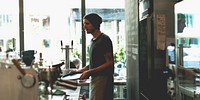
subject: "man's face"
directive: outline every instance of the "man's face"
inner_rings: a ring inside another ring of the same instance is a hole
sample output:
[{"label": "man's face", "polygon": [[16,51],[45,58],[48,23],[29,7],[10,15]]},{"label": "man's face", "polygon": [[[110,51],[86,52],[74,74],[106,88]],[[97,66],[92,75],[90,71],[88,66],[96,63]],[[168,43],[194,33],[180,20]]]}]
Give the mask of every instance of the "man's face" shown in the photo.
[{"label": "man's face", "polygon": [[179,19],[178,26],[178,33],[182,33],[184,29],[186,26],[185,21],[186,23],[185,18],[184,18],[180,20]]},{"label": "man's face", "polygon": [[83,24],[84,28],[87,33],[93,33],[95,29],[91,23],[86,19],[83,19]]}]

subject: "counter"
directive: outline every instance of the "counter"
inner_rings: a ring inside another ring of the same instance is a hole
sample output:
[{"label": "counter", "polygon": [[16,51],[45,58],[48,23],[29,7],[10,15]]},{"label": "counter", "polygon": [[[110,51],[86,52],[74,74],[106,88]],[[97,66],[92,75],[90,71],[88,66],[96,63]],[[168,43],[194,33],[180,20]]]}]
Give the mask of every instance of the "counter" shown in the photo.
[{"label": "counter", "polygon": [[[125,97],[126,93],[125,92],[127,91],[123,90],[126,88],[126,79],[125,78],[121,78],[115,77],[114,80],[114,100],[125,100],[126,96]],[[79,82],[78,85],[81,86],[82,89],[87,90],[89,91],[89,87],[90,79],[87,79],[87,80]]]},{"label": "counter", "polygon": [[[122,79],[114,78],[114,85],[126,85],[126,79]],[[78,84],[80,86],[88,86],[90,82],[90,79],[88,79],[84,81],[79,81]]]},{"label": "counter", "polygon": [[192,100],[200,100],[200,86],[198,86],[194,84],[179,84],[179,88],[178,86],[179,92],[179,100],[185,100],[185,98],[190,97],[188,98],[192,98]]},{"label": "counter", "polygon": [[[65,95],[58,96],[60,95],[50,95],[48,96],[48,100],[67,100],[65,99],[70,100],[80,100],[79,97],[81,88],[79,85],[76,90],[67,89],[63,88],[56,88],[58,89],[65,92],[66,93],[66,97]],[[53,89],[52,92],[53,92],[57,89]]]}]

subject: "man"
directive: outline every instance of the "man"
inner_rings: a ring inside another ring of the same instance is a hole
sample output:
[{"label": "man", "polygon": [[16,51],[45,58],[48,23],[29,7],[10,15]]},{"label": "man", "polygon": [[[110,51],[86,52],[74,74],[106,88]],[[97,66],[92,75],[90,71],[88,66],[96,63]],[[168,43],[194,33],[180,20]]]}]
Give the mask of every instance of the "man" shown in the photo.
[{"label": "man", "polygon": [[[180,13],[178,13],[177,16],[177,32],[179,33],[183,33],[185,28],[186,28],[186,16],[184,14]],[[181,38],[179,39],[178,40],[178,44],[183,44],[183,46],[189,46],[191,41],[191,39],[187,38]]]},{"label": "man", "polygon": [[90,91],[90,100],[113,100],[113,88],[114,82],[113,78],[114,68],[113,47],[111,39],[105,34],[100,31],[100,24],[102,23],[102,19],[98,14],[92,13],[85,16],[84,15],[83,21],[84,27],[87,34],[91,34],[93,37],[91,40],[90,50],[89,55],[90,53],[90,61],[89,65],[79,70],[76,71],[79,72],[83,72],[81,76],[80,75],[80,80],[87,79],[91,76]]},{"label": "man", "polygon": [[186,22],[185,15],[183,14],[178,14],[177,18],[178,16],[178,24],[177,22],[178,26],[177,24],[178,28],[177,26],[178,30],[177,28],[178,32],[179,33],[183,33],[183,31],[186,26]]},{"label": "man", "polygon": [[[189,79],[193,81],[194,81],[195,77],[195,71],[194,73],[195,69],[196,68],[186,68],[183,66],[179,66],[178,68],[178,72],[181,72],[183,76],[179,78],[185,79]],[[183,33],[184,30],[186,26],[186,16],[184,14],[180,13],[177,15],[177,17],[178,21],[177,26],[178,33]],[[178,44],[183,44],[183,46],[187,46],[191,44],[189,43],[193,40],[194,42],[194,39],[186,38],[181,38],[178,40]],[[185,52],[183,56],[189,55],[186,53]]]}]

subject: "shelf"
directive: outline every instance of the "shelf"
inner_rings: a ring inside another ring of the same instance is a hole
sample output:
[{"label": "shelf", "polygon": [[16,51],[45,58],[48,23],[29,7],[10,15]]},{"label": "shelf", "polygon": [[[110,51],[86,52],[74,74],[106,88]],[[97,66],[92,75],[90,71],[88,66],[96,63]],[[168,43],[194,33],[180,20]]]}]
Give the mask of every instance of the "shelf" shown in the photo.
[{"label": "shelf", "polygon": [[176,38],[200,38],[200,34],[194,34],[182,33],[178,33],[176,36]]}]

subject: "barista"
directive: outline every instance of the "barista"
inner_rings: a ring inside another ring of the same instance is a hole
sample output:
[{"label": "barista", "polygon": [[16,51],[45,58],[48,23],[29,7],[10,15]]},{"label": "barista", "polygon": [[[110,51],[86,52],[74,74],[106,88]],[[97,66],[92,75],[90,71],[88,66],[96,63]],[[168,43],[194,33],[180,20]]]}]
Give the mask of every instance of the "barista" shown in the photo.
[{"label": "barista", "polygon": [[[192,81],[195,77],[195,68],[186,68],[183,66],[179,66],[178,69],[179,72],[182,73],[183,77],[181,78],[187,79],[191,79]],[[178,22],[177,23],[177,29],[178,33],[183,33],[186,26],[186,16],[184,14],[180,13],[177,15]],[[182,38],[178,40],[178,44],[183,44],[183,46],[186,46],[186,44],[189,44],[189,39],[187,38]]]}]

